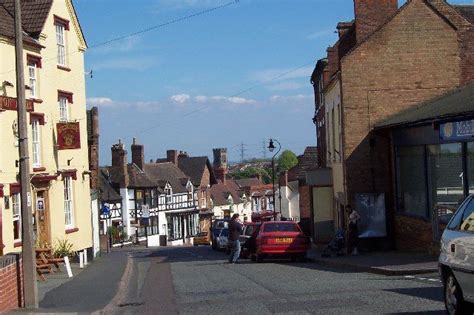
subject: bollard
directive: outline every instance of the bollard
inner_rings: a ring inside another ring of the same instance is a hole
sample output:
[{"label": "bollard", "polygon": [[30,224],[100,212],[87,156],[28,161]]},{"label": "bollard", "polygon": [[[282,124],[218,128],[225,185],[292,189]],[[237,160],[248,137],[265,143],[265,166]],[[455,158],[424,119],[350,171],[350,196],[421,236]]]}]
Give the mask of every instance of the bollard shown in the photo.
[{"label": "bollard", "polygon": [[83,267],[84,269],[84,259],[83,252],[79,252],[79,260],[81,270]]},{"label": "bollard", "polygon": [[69,260],[69,257],[65,256],[64,259],[67,272],[69,278],[73,277],[73,276]]},{"label": "bollard", "polygon": [[87,250],[85,248],[83,252],[84,260],[84,266],[87,266],[88,264]]}]

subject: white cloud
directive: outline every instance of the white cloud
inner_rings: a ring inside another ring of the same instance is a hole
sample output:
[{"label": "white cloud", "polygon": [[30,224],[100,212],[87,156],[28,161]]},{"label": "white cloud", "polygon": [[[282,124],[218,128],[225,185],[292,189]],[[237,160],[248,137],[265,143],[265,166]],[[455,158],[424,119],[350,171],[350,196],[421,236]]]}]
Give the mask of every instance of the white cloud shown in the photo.
[{"label": "white cloud", "polygon": [[313,40],[322,38],[329,37],[329,36],[334,34],[334,30],[322,30],[315,32],[306,36],[306,39]]},{"label": "white cloud", "polygon": [[248,99],[240,97],[236,97],[216,96],[212,96],[211,99],[215,101],[221,102],[225,102],[235,104],[255,104],[256,102],[256,101],[252,99]]},{"label": "white cloud", "polygon": [[105,97],[93,97],[87,99],[87,104],[90,106],[110,106],[114,104],[113,100],[111,98]]},{"label": "white cloud", "polygon": [[309,80],[314,68],[313,66],[306,66],[292,71],[291,72],[292,68],[280,69],[269,69],[256,71],[251,74],[251,79],[262,83],[266,83],[273,80],[280,81],[292,79],[306,78]]},{"label": "white cloud", "polygon": [[208,99],[208,97],[203,95],[199,95],[195,97],[194,96],[195,101],[202,103],[207,101]]},{"label": "white cloud", "polygon": [[283,96],[279,95],[274,95],[269,98],[270,102],[287,103],[299,103],[303,102],[312,101],[314,97],[314,95],[308,94],[298,94],[296,95]]},{"label": "white cloud", "polygon": [[134,36],[130,36],[103,46],[101,46],[91,49],[90,52],[95,53],[108,53],[106,54],[115,53],[119,53],[128,52],[132,51],[141,46],[143,39],[139,34]]},{"label": "white cloud", "polygon": [[174,95],[170,97],[172,101],[182,104],[190,100],[191,96],[187,94],[177,94],[179,95]]}]

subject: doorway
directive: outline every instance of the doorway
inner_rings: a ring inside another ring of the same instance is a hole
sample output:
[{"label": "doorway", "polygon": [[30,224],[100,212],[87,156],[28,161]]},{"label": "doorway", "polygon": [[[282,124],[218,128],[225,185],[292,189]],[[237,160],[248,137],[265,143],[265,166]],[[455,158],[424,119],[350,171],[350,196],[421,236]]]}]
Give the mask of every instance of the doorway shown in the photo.
[{"label": "doorway", "polygon": [[48,194],[47,190],[38,190],[35,195],[34,214],[34,232],[36,236],[37,241],[40,244],[49,244],[49,246],[52,246],[51,241],[50,216],[49,201]]}]

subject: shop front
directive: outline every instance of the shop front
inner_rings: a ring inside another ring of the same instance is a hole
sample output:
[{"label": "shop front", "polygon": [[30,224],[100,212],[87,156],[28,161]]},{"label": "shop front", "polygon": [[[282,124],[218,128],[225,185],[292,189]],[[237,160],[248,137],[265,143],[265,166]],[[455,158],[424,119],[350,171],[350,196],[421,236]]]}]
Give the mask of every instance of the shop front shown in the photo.
[{"label": "shop front", "polygon": [[395,202],[395,236],[398,248],[405,249],[436,249],[443,229],[455,210],[468,195],[474,193],[474,100],[473,96],[474,83],[434,101],[424,104],[412,111],[404,113],[378,126],[378,129],[388,130],[392,140]]},{"label": "shop front", "polygon": [[193,237],[197,235],[200,231],[199,210],[195,210],[189,211],[177,211],[166,213],[167,231],[167,240],[169,245],[179,245],[187,242],[191,242]]}]

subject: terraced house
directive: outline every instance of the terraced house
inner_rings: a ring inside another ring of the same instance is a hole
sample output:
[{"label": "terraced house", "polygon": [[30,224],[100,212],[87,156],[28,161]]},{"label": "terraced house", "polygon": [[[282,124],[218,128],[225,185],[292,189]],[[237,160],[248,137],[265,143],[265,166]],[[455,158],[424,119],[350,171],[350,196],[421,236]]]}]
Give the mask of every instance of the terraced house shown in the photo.
[{"label": "terraced house", "polygon": [[[43,0],[22,2],[24,41],[25,80],[27,101],[29,150],[31,170],[32,213],[34,226],[34,233],[38,241],[52,244],[58,240],[68,240],[73,243],[75,251],[92,247],[91,211],[86,123],[86,105],[84,67],[84,53],[87,47],[78,19],[71,1],[67,0],[61,1]],[[0,0],[0,143],[2,150],[0,157],[0,254],[21,251],[22,242],[19,174],[18,161],[18,146],[16,85],[14,37],[13,0]]]}]

